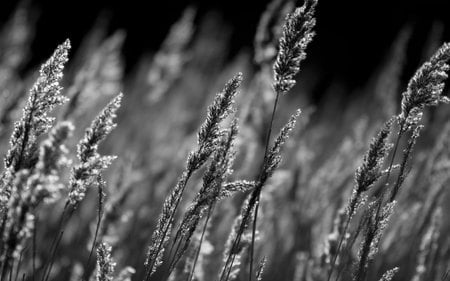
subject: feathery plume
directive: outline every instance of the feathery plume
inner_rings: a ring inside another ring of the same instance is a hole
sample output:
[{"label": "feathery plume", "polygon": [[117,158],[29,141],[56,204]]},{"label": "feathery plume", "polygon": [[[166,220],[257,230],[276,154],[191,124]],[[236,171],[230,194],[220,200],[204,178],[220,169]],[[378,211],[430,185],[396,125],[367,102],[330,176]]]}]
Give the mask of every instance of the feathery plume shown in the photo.
[{"label": "feathery plume", "polygon": [[36,141],[38,137],[49,130],[52,126],[54,118],[47,115],[55,106],[60,105],[67,101],[67,98],[61,95],[62,88],[59,84],[63,76],[62,72],[65,64],[68,60],[68,52],[70,48],[70,41],[66,40],[63,44],[59,45],[48,61],[42,65],[39,77],[31,89],[29,98],[23,111],[23,116],[15,125],[10,141],[10,148],[5,158],[5,168],[13,171],[17,171],[22,168],[28,168],[34,156],[33,152],[36,145]]},{"label": "feathery plume", "polygon": [[294,128],[297,120],[301,113],[299,108],[290,118],[288,122],[284,125],[279,134],[276,138],[272,147],[268,152],[264,159],[263,172],[259,180],[260,184],[264,184],[277,168],[281,161],[281,150],[284,144],[289,137],[291,132]]},{"label": "feathery plume", "polygon": [[201,154],[206,154],[206,152],[212,153],[208,150],[212,149],[214,143],[220,136],[219,124],[231,113],[234,102],[234,98],[240,85],[242,81],[242,73],[239,73],[229,81],[228,81],[223,90],[223,91],[218,94],[214,100],[212,105],[209,106],[207,115],[206,120],[202,125],[198,133],[198,144],[200,148],[199,151],[198,156],[194,154],[194,157],[202,159]]},{"label": "feathery plume", "polygon": [[450,58],[450,43],[444,43],[433,56],[418,69],[408,84],[407,89],[403,94],[401,105],[401,113],[399,117],[400,122],[405,124],[404,130],[408,129],[411,124],[409,124],[408,120],[414,120],[421,115],[424,108],[428,106],[436,106],[440,103],[449,103],[449,99],[441,95],[444,88],[444,81],[447,77],[447,71],[449,70],[449,66],[447,63]]},{"label": "feathery plume", "polygon": [[28,170],[22,170],[16,174],[13,182],[11,199],[8,201],[7,218],[2,235],[2,242],[0,249],[0,262],[1,274],[0,279],[3,279],[8,267],[12,267],[12,259],[18,259],[21,251],[22,251],[26,239],[30,237],[32,232],[34,216],[30,212],[30,205],[25,204],[26,199],[24,198],[27,190],[28,178],[30,174]]},{"label": "feathery plume", "polygon": [[23,169],[16,173],[12,186],[12,195],[10,199],[2,202],[2,204],[7,204],[7,216],[5,220],[5,228],[1,230],[0,234],[4,243],[0,247],[0,259],[6,268],[9,264],[12,258],[18,258],[25,242],[31,235],[34,225],[34,211],[42,202],[47,203],[53,202],[60,197],[60,192],[63,188],[58,175],[62,167],[67,164],[67,159],[65,155],[67,151],[64,145],[64,141],[70,136],[73,129],[72,123],[64,122],[55,126],[51,131],[47,140],[43,141],[40,150],[38,161],[33,170]]},{"label": "feathery plume", "polygon": [[279,41],[279,49],[275,64],[274,65],[274,82],[273,86],[277,94],[278,93],[286,93],[297,83],[294,79],[295,75],[300,71],[300,64],[306,57],[306,53],[305,51],[308,45],[312,40],[315,33],[314,33],[313,29],[316,23],[314,16],[317,0],[305,0],[304,5],[301,7],[296,9],[293,14],[288,14],[283,29],[283,34]]},{"label": "feathery plume", "polygon": [[[74,127],[71,122],[60,122],[51,131],[47,140],[43,141],[40,148],[39,159],[35,168],[35,177],[40,178],[31,185],[30,183],[32,192],[31,203],[34,206],[45,200],[46,204],[52,202],[58,199],[63,188],[58,175],[62,168],[67,166],[70,164],[70,160],[65,156],[68,154],[68,150],[64,143],[72,134]],[[29,180],[34,181],[31,177]]]},{"label": "feathery plume", "polygon": [[190,205],[184,215],[182,221],[176,234],[174,244],[178,243],[174,257],[175,261],[179,260],[186,250],[193,235],[201,219],[207,212],[211,210],[215,204],[220,198],[223,182],[230,173],[231,175],[231,167],[233,163],[235,151],[234,148],[234,141],[238,133],[237,119],[233,119],[230,130],[224,135],[213,154],[211,162],[203,177],[203,185]]},{"label": "feathery plume", "polygon": [[90,126],[86,131],[84,137],[77,146],[77,156],[80,162],[72,171],[70,180],[69,201],[72,206],[76,206],[84,198],[86,191],[93,183],[101,172],[109,166],[116,157],[114,156],[101,156],[97,150],[99,145],[116,126],[114,119],[120,106],[123,95],[120,94],[112,100],[93,121]]},{"label": "feathery plume", "polygon": [[40,172],[47,175],[55,174],[61,167],[68,164],[70,161],[70,159],[60,157],[68,152],[67,148],[64,143],[72,134],[74,130],[74,125],[70,122],[65,121],[56,124],[55,126],[50,132],[48,139],[42,142],[39,155],[39,160],[36,165],[36,169]]},{"label": "feathery plume", "polygon": [[361,281],[365,280],[369,263],[374,257],[378,251],[379,243],[384,230],[387,226],[397,201],[389,202],[382,208],[380,213],[377,212],[377,201],[371,203],[366,211],[365,218],[366,223],[365,224],[364,234],[358,254],[358,261],[356,265],[354,274],[353,281]]},{"label": "feathery plume", "polygon": [[382,169],[385,159],[392,146],[388,141],[388,137],[389,137],[393,120],[391,119],[385,123],[383,127],[374,139],[373,138],[369,146],[369,150],[365,154],[362,165],[358,167],[355,173],[355,182],[350,200],[349,201],[347,209],[347,215],[350,220],[352,218],[359,205],[363,202],[362,198],[362,194],[368,190],[383,174]]},{"label": "feathery plume", "polygon": [[189,153],[187,163],[185,169],[174,188],[165,201],[163,205],[163,209],[154,232],[151,239],[151,244],[148,249],[145,263],[146,267],[146,281],[153,274],[162,262],[163,254],[169,240],[171,232],[174,217],[185,188],[189,179],[193,173],[203,165],[216,148],[218,141],[221,136],[220,123],[231,113],[235,95],[242,81],[242,74],[240,72],[227,83],[222,91],[216,95],[212,105],[208,107],[206,121],[202,124],[198,133],[198,147],[193,151]]}]

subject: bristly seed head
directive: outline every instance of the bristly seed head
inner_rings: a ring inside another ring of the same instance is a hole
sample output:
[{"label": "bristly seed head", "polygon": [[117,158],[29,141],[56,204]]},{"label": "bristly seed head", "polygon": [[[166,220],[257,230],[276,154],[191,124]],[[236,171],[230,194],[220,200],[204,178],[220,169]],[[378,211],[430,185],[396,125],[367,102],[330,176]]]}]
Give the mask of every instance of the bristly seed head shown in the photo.
[{"label": "bristly seed head", "polygon": [[101,172],[109,166],[116,157],[114,156],[103,156],[98,153],[98,146],[116,126],[114,119],[120,106],[123,95],[120,94],[112,100],[93,121],[88,129],[86,130],[85,135],[78,145],[77,150],[77,156],[80,161],[80,164],[73,168],[70,179],[69,201],[72,206],[76,206],[84,197],[87,190],[93,183]]},{"label": "bristly seed head", "polygon": [[39,77],[31,89],[28,100],[23,110],[23,114],[21,119],[15,123],[14,130],[11,137],[10,144],[11,147],[5,158],[5,168],[17,171],[22,168],[29,168],[28,162],[33,157],[32,153],[36,145],[36,139],[47,131],[53,126],[54,118],[47,115],[57,106],[67,102],[67,98],[61,94],[62,87],[59,85],[63,75],[64,64],[68,61],[68,53],[71,47],[68,39],[63,44],[59,45],[52,55],[41,67]]},{"label": "bristly seed head", "polygon": [[316,23],[314,16],[317,3],[317,0],[306,0],[303,6],[295,10],[293,14],[288,14],[283,29],[283,34],[279,41],[279,49],[275,64],[274,65],[274,82],[273,86],[277,94],[278,93],[287,93],[296,83],[294,76],[299,72],[301,63],[306,57],[306,49],[308,45],[312,40],[315,34],[313,30]]},{"label": "bristly seed head", "polygon": [[450,43],[444,43],[432,57],[419,68],[408,84],[407,90],[403,94],[401,105],[401,113],[399,117],[400,122],[406,125],[403,129],[406,130],[414,125],[410,121],[414,121],[413,123],[417,123],[416,120],[420,118],[421,113],[425,106],[436,106],[440,103],[449,103],[449,98],[441,96],[443,90],[445,85],[444,80],[448,77],[447,73],[450,68],[448,64],[447,64],[450,58]]}]

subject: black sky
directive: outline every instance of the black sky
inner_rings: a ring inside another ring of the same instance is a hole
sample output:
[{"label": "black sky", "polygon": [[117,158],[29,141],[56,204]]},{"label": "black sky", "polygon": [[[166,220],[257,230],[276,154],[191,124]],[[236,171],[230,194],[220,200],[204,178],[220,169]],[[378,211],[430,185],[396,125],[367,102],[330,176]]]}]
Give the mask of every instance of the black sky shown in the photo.
[{"label": "black sky", "polygon": [[[40,11],[36,37],[33,47],[34,59],[36,63],[46,57],[56,45],[69,37],[76,47],[95,21],[100,12],[108,12],[111,16],[111,30],[122,28],[127,29],[127,40],[123,51],[130,67],[142,54],[157,49],[172,23],[178,19],[185,7],[193,4],[198,7],[200,17],[210,10],[215,10],[223,16],[224,21],[233,27],[233,35],[231,39],[231,56],[243,47],[250,47],[259,17],[269,0],[252,1],[244,0],[164,0],[160,1],[150,0],[144,1],[80,0],[74,1],[52,0],[28,0]],[[378,64],[400,29],[407,23],[413,26],[413,34],[410,49],[413,65],[419,63],[421,49],[434,21],[441,21],[445,27],[443,39],[450,42],[450,11],[446,4],[450,0],[430,1],[382,0],[375,1],[371,0],[350,1],[320,0],[318,8],[318,16],[317,35],[310,49],[310,63],[316,66],[322,71],[322,75],[337,76],[348,83],[357,85],[363,82]],[[17,1],[1,0],[0,19],[3,23],[17,5]]]}]

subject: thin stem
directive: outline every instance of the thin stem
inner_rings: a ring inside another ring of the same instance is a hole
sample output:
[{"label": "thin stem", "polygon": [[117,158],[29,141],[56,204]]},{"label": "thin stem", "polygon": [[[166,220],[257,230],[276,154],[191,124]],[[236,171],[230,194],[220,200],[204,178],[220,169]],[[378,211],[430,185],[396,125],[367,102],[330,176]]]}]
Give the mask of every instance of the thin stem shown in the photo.
[{"label": "thin stem", "polygon": [[[337,259],[340,253],[341,247],[350,223],[351,219],[354,214],[349,214],[345,225],[344,230],[341,234],[338,246],[336,253],[333,257],[330,270],[328,276],[327,281],[330,281],[332,274],[334,270]],[[387,172],[387,173],[383,187],[387,187],[389,180],[395,158],[404,129],[404,122],[402,122],[400,126],[399,133],[398,133],[393,152]],[[383,190],[380,197],[378,206],[377,211],[377,217],[379,216],[379,212],[381,209],[381,204],[383,200],[386,191]],[[336,278],[337,281],[339,277],[339,273]]]},{"label": "thin stem", "polygon": [[261,189],[259,184],[250,195],[250,199],[248,201],[244,206],[246,207],[243,211],[241,221],[238,231],[236,233],[236,237],[231,247],[226,261],[219,280],[222,281],[226,271],[228,271],[225,281],[228,280],[234,260],[235,254],[236,249],[240,242],[242,234],[246,228],[247,222],[250,218],[251,213],[253,208],[249,207],[255,205],[256,198],[258,197]]},{"label": "thin stem", "polygon": [[35,221],[35,222],[33,230],[32,243],[32,280],[35,281],[36,267],[36,256],[37,248],[36,250],[37,244],[36,245],[37,227],[37,223],[39,219],[37,215]]},{"label": "thin stem", "polygon": [[[169,277],[172,272],[175,268],[175,266],[178,262],[181,257],[176,258],[177,252],[178,254],[182,242],[180,237],[180,241],[176,238],[173,242],[171,247],[171,251],[169,253],[170,260],[168,272],[168,276],[166,277]],[[176,246],[174,254],[173,252],[173,249],[175,245],[176,242]],[[171,254],[173,253],[173,255]]]},{"label": "thin stem", "polygon": [[[1,272],[0,276],[0,280],[3,280],[6,276],[8,265],[7,267],[6,257],[5,259],[0,262],[2,262],[1,267],[0,273]],[[3,250],[10,251],[7,249],[1,249]]]},{"label": "thin stem", "polygon": [[400,140],[402,137],[404,132],[404,128],[405,122],[402,122],[400,125],[399,133],[398,133],[394,148],[389,167],[387,173],[385,181],[383,185],[384,188],[381,193],[380,196],[377,201],[377,210],[375,218],[376,218],[376,222],[378,223],[382,206],[382,204],[384,200],[384,195],[386,194],[389,181],[389,179],[392,169],[396,154],[399,146]]},{"label": "thin stem", "polygon": [[53,240],[50,249],[51,255],[51,259],[46,263],[41,281],[45,281],[45,279],[47,272],[50,266],[50,270],[53,263],[53,260],[55,256],[56,251],[59,244],[59,241],[62,237],[67,222],[71,217],[73,213],[73,208],[69,214],[66,221],[65,219],[69,206],[69,201],[66,201],[64,208],[62,212],[58,226],[58,234]]},{"label": "thin stem", "polygon": [[13,260],[12,263],[11,267],[9,271],[9,281],[12,281],[13,272],[15,260]]},{"label": "thin stem", "polygon": [[[170,258],[171,262],[169,264],[169,275],[173,264],[174,262],[175,256],[178,251],[180,247],[181,241],[179,241],[181,234],[181,229],[179,228],[171,244],[170,250],[168,256],[172,258]],[[175,254],[174,251],[173,253],[175,244],[177,244],[176,248],[175,249]]]},{"label": "thin stem", "polygon": [[188,278],[188,281],[191,281],[193,277],[195,270],[196,264],[198,260],[199,255],[203,241],[211,214],[213,213],[214,207],[214,203],[210,208],[204,225],[199,243],[195,256],[194,261],[190,274]]},{"label": "thin stem", "polygon": [[[398,133],[390,163],[387,173],[385,181],[383,185],[384,189],[382,190],[380,195],[377,201],[377,208],[375,216],[375,221],[374,225],[378,225],[381,218],[380,215],[385,195],[387,191],[387,187],[389,183],[389,179],[392,169],[396,154],[399,146],[400,140],[402,137],[404,132],[404,128],[405,122],[402,122],[400,126],[399,133]],[[367,258],[367,254],[361,256],[364,261],[360,261],[359,267],[357,272],[358,280],[362,280],[362,281],[366,280],[367,273],[363,266],[365,263],[365,259]],[[366,238],[366,239],[371,239],[367,241],[372,241],[374,237],[372,236]],[[367,247],[371,244],[366,242],[366,244],[370,244]]]},{"label": "thin stem", "polygon": [[[348,252],[353,246],[362,229],[362,225],[365,223],[361,221],[358,227],[353,235],[353,238],[349,239],[349,243],[345,246],[344,250]],[[341,275],[344,270],[346,264],[349,264],[349,258],[347,255],[347,259],[342,261],[344,262],[342,264],[341,267],[340,265],[335,279],[335,281],[338,281]]]},{"label": "thin stem", "polygon": [[98,189],[98,217],[95,232],[94,237],[90,251],[87,262],[86,261],[84,276],[82,280],[87,280],[88,274],[88,269],[95,247],[102,219],[103,213],[103,207],[102,209],[103,203],[103,192],[101,184],[99,184]]},{"label": "thin stem", "polygon": [[[258,209],[259,209],[260,191],[257,195],[255,207],[253,221],[253,225],[251,242],[250,249],[250,254],[249,277],[249,281],[253,280],[252,279],[253,265],[254,253],[254,249],[256,229]],[[279,92],[276,92],[276,97],[274,103],[270,120],[269,128],[266,136],[264,156],[263,163],[267,162],[267,156],[269,148],[270,141],[272,133],[273,125],[275,117],[276,111],[278,105],[280,94]],[[258,181],[260,181],[264,172],[264,163],[261,168]]]},{"label": "thin stem", "polygon": [[[226,271],[228,271],[227,276],[225,280],[228,280],[234,260],[234,253],[238,245],[239,245],[242,233],[245,226],[243,226],[241,221],[241,227],[237,233],[229,254],[225,263],[225,265],[221,275],[220,280],[222,280]],[[266,137],[263,164],[261,167],[260,173],[258,177],[258,183],[262,177],[263,173],[264,163],[266,162],[272,131],[275,115],[279,100],[280,94],[281,93],[277,92],[270,120],[269,128]],[[255,189],[252,194],[249,203],[249,207],[253,203],[256,207],[255,212],[260,205],[256,203],[260,201],[259,200],[262,184],[260,183]],[[251,256],[250,263],[250,271],[253,267],[253,262],[254,248],[255,238],[252,232],[251,246],[250,255]],[[251,212],[251,206],[248,211],[244,214],[243,219]],[[254,216],[253,225],[256,225],[256,220]]]},{"label": "thin stem", "polygon": [[250,247],[250,260],[249,277],[249,281],[252,281],[253,263],[254,244],[254,237],[256,237],[256,224],[258,212],[259,202],[259,200],[258,199],[255,206],[254,221],[252,227],[252,241]]},{"label": "thin stem", "polygon": [[343,243],[344,238],[349,226],[351,218],[352,217],[351,214],[349,214],[343,231],[340,235],[340,239],[338,245],[335,255],[333,257],[327,280],[328,281],[330,281],[337,259],[340,253],[341,248]]},{"label": "thin stem", "polygon": [[[233,264],[235,259],[236,255],[232,254],[234,255],[231,255],[231,263],[230,261],[231,265],[230,264],[229,269],[226,270],[228,270],[227,273],[225,281],[227,281],[228,280],[231,273],[232,267]],[[237,244],[241,243],[240,242],[241,237],[239,237]]]},{"label": "thin stem", "polygon": [[44,280],[47,281],[48,281],[50,275],[54,262],[55,257],[56,255],[56,251],[59,245],[64,233],[64,230],[62,230],[59,235],[58,238],[58,239],[51,257],[50,264],[48,269],[47,274]]},{"label": "thin stem", "polygon": [[23,253],[25,249],[21,251],[20,254],[17,266],[16,267],[16,271],[14,280],[17,281],[18,275],[20,270],[21,262],[22,264]]},{"label": "thin stem", "polygon": [[[161,241],[158,245],[157,252],[158,254],[161,249],[163,244],[169,228],[173,222],[175,216],[175,212],[174,212],[170,215],[169,222],[165,227]],[[147,267],[147,271],[146,275],[145,280],[148,281],[151,275],[153,266],[154,266],[156,259],[153,259],[150,264],[151,265]],[[189,170],[187,170],[183,185],[183,186],[180,193],[182,194],[193,171]],[[176,201],[174,210],[176,211],[177,209],[182,196],[179,196]]]}]

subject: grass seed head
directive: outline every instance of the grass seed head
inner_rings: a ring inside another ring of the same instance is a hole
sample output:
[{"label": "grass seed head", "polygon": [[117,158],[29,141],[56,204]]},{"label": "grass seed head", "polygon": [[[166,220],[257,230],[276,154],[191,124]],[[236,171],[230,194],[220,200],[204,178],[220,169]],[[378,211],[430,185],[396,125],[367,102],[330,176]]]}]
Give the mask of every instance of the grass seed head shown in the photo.
[{"label": "grass seed head", "polygon": [[273,87],[277,93],[287,93],[296,83],[294,77],[299,72],[301,63],[306,57],[306,48],[312,40],[315,34],[313,30],[316,23],[314,16],[317,4],[317,0],[306,0],[303,6],[295,10],[294,13],[287,15],[285,23],[283,27],[283,34],[279,41],[279,49],[275,64],[274,65],[274,82]]}]

